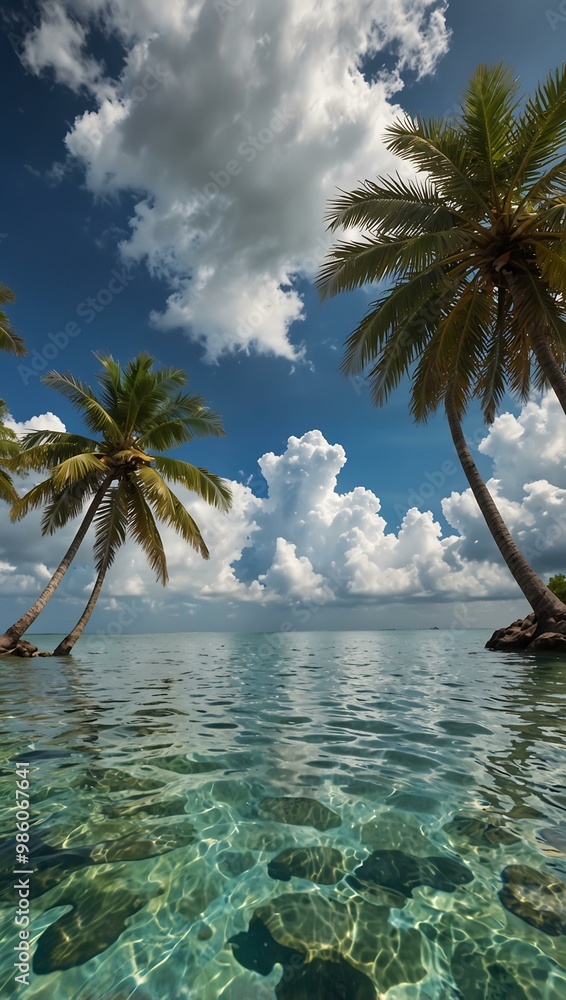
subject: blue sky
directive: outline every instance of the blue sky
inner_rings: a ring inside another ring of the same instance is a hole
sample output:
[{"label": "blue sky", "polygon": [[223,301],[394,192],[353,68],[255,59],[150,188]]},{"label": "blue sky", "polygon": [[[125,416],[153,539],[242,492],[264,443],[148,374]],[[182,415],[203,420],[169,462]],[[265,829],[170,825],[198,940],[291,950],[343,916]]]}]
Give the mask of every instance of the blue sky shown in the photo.
[{"label": "blue sky", "polygon": [[[319,24],[256,14],[248,1],[208,4],[208,13],[188,30],[202,5],[181,0],[164,0],[159,13],[143,2],[133,15],[126,1],[68,0],[64,3],[32,4],[23,22],[20,4],[5,5],[5,29],[0,39],[5,84],[0,276],[18,295],[9,315],[27,341],[31,356],[22,365],[5,357],[0,369],[0,392],[18,423],[51,410],[71,429],[78,423],[66,403],[41,384],[36,366],[64,368],[91,380],[97,367],[91,351],[109,351],[124,361],[142,348],[189,371],[192,385],[224,416],[226,439],[193,444],[182,456],[250,487],[262,499],[266,491],[256,463],[263,454],[284,455],[288,440],[318,429],[329,446],[341,445],[347,457],[337,480],[340,495],[362,486],[377,496],[389,531],[397,531],[405,510],[422,494],[421,511],[431,511],[447,537],[455,532],[442,511],[441,500],[467,487],[460,470],[440,473],[454,457],[445,421],[440,417],[416,429],[408,414],[406,385],[383,410],[375,411],[361,382],[344,379],[338,371],[343,341],[366,309],[370,296],[362,291],[321,305],[313,287],[314,261],[321,261],[322,209],[337,184],[374,176],[391,166],[378,138],[394,107],[438,115],[452,108],[477,62],[505,60],[513,66],[527,90],[563,59],[566,23],[553,0],[520,4],[510,1],[438,4],[435,0],[376,0],[371,18],[360,1],[342,24],[338,4],[323,6]],[[186,213],[192,197],[235,155],[232,122],[257,135],[280,109],[283,126],[247,169],[243,152],[236,155],[242,174],[206,205],[201,219]],[[275,541],[269,536],[261,567],[255,566],[253,546],[238,560],[244,577],[268,571]],[[80,603],[79,587],[70,584],[46,622],[56,629],[68,615],[64,601]],[[362,610],[345,602],[338,623],[364,623],[373,598],[365,596]],[[53,360],[50,334],[58,335],[71,323],[74,335]],[[285,45],[303,43],[296,66],[280,57]],[[252,626],[249,597],[236,616],[235,626]],[[214,621],[196,596],[196,622],[206,627]],[[479,441],[481,420],[472,412],[467,428]],[[380,42],[367,46],[373,16],[378,21]],[[477,453],[478,464],[489,478],[493,457]],[[254,295],[268,320],[254,326]],[[104,119],[108,109],[128,106],[122,119]],[[8,615],[18,603],[16,591],[2,602]],[[292,85],[302,73],[305,107]],[[350,83],[356,63],[365,71],[356,88]],[[232,44],[233,80],[229,79],[225,53]],[[233,335],[239,323],[260,340]],[[203,57],[203,68],[191,75],[189,62]],[[87,300],[94,296],[100,310],[93,316]],[[447,601],[433,589],[425,600]],[[96,123],[107,122],[100,145]],[[85,555],[83,583],[88,587],[89,565]],[[288,13],[300,11],[295,0],[288,0]],[[513,599],[513,584],[498,596]],[[50,540],[50,564],[59,551]],[[323,60],[331,65],[317,78]],[[492,624],[484,612],[477,622]],[[215,598],[216,614],[225,595]]]}]

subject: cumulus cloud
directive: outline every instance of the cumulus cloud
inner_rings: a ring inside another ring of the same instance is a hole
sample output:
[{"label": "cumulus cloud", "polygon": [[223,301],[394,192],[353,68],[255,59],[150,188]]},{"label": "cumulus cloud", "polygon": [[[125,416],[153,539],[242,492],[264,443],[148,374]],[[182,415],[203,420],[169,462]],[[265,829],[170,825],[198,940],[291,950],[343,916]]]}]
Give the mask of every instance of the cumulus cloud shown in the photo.
[{"label": "cumulus cloud", "polygon": [[103,69],[96,60],[85,54],[84,50],[87,34],[86,28],[75,19],[70,17],[62,5],[58,3],[43,4],[43,16],[40,23],[25,37],[22,55],[24,62],[32,72],[39,73],[46,69],[52,70],[57,81],[76,91],[82,89],[93,92],[97,97],[102,97],[110,90],[103,82]]},{"label": "cumulus cloud", "polygon": [[[327,201],[339,187],[349,188],[371,173],[390,172],[399,165],[381,144],[382,129],[401,110],[396,102],[406,70],[421,76],[432,71],[448,46],[443,0],[329,0],[320,6],[293,0],[271,3],[174,0],[159,4],[144,0],[69,0],[65,10],[45,4],[43,22],[26,38],[25,57],[32,72],[52,71],[58,81],[79,92],[88,89],[96,104],[77,117],[65,140],[69,154],[83,164],[89,189],[98,196],[127,190],[139,193],[127,238],[120,246],[125,259],[142,262],[171,287],[167,302],[152,313],[152,321],[162,330],[180,327],[203,347],[210,362],[228,351],[255,351],[294,360],[305,355],[293,325],[305,315],[296,280],[316,273],[327,248],[323,218]],[[89,31],[95,26],[122,43],[125,61],[119,76],[110,77],[88,53]],[[363,68],[380,53],[387,53],[390,66],[369,78]]]},{"label": "cumulus cloud", "polygon": [[50,411],[47,413],[31,417],[27,421],[19,422],[15,421],[10,414],[4,421],[5,425],[19,435],[32,431],[39,430],[46,430],[63,432],[67,429],[59,417]]}]

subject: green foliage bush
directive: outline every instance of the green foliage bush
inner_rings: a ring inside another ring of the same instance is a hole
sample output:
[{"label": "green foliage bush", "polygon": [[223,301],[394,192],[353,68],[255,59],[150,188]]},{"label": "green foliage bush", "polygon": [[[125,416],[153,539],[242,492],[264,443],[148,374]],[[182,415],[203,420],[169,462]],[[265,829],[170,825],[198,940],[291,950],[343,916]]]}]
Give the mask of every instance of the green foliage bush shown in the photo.
[{"label": "green foliage bush", "polygon": [[566,604],[566,576],[563,574],[558,574],[550,578],[548,585],[549,589],[561,600]]}]

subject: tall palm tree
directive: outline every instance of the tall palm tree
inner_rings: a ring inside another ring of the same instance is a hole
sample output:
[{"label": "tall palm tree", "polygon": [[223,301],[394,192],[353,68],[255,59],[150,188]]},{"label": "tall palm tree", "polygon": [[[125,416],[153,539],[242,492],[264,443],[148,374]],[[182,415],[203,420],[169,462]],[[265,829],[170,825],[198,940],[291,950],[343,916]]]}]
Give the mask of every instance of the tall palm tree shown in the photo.
[{"label": "tall palm tree", "polygon": [[6,286],[0,282],[0,349],[17,356],[22,356],[27,353],[24,340],[18,335],[14,331],[3,307],[15,301],[15,294]]},{"label": "tall palm tree", "polygon": [[6,460],[9,462],[14,460],[19,451],[19,446],[17,435],[9,428],[5,425],[4,420],[7,414],[7,409],[4,401],[0,399],[0,499],[12,505],[18,499],[18,495],[13,485],[11,477],[8,471],[3,467]]},{"label": "tall palm tree", "polygon": [[206,470],[167,456],[148,453],[167,451],[197,437],[224,435],[219,416],[207,407],[202,397],[181,391],[188,379],[182,370],[171,367],[154,368],[154,358],[143,352],[123,368],[111,356],[96,356],[103,367],[98,377],[99,395],[88,385],[68,373],[49,372],[42,380],[63,394],[80,411],[87,429],[97,435],[96,439],[65,432],[35,431],[25,436],[16,465],[22,471],[51,469],[48,478],[37,484],[13,505],[11,517],[17,521],[34,508],[43,507],[42,533],[50,535],[86,509],[81,525],[57,570],[34,605],[0,637],[0,652],[13,648],[46,605],[73,560],[91,524],[95,525],[95,560],[98,573],[106,572],[128,532],[140,545],[159,580],[165,585],[168,579],[166,559],[156,520],[172,527],[206,559],[209,553],[196,523],[166,481],[181,484],[223,511],[230,507],[231,493],[222,479]]},{"label": "tall palm tree", "polygon": [[323,297],[393,277],[395,284],[376,300],[348,340],[343,370],[352,374],[372,365],[368,376],[375,404],[381,405],[403,377],[412,371],[412,413],[422,421],[443,402],[460,461],[490,530],[513,575],[538,616],[564,615],[564,608],[532,570],[509,533],[470,455],[460,424],[472,395],[480,397],[486,422],[491,422],[507,388],[524,400],[534,379],[536,387],[553,386],[566,413],[566,378],[563,367],[566,344],[566,161],[563,148],[566,137],[566,67],[551,74],[520,110],[517,85],[509,69],[502,66],[477,68],[454,119],[399,119],[386,130],[386,146],[422,173],[415,179],[379,178],[333,200],[328,217],[330,230],[357,226],[363,236],[335,244],[318,280]]}]

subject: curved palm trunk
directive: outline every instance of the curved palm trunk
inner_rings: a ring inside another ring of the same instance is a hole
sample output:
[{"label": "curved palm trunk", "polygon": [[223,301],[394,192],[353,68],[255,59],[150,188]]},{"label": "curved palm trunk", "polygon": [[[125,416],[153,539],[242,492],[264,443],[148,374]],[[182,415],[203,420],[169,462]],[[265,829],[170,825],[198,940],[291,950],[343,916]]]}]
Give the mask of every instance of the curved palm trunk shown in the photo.
[{"label": "curved palm trunk", "polygon": [[533,350],[541,369],[547,378],[555,393],[558,398],[564,412],[566,413],[566,375],[554,356],[548,341],[542,332],[538,328],[530,331],[530,339]]},{"label": "curved palm trunk", "polygon": [[39,615],[58,586],[72,562],[113,479],[113,475],[109,475],[105,479],[94,496],[78,531],[64,557],[42,593],[32,607],[0,637],[0,653],[4,653],[15,647],[18,641]]},{"label": "curved palm trunk", "polygon": [[532,568],[516,544],[503,520],[499,511],[473,460],[465,439],[457,411],[451,398],[447,397],[445,403],[446,412],[454,444],[468,482],[494,540],[516,582],[539,620],[554,616],[563,618],[566,610],[564,605],[545,585]]},{"label": "curved palm trunk", "polygon": [[69,634],[59,644],[54,651],[52,655],[68,655],[75,644],[82,634],[91,616],[101,591],[108,567],[107,563],[101,568],[96,579],[92,592],[81,616],[76,624]]}]

